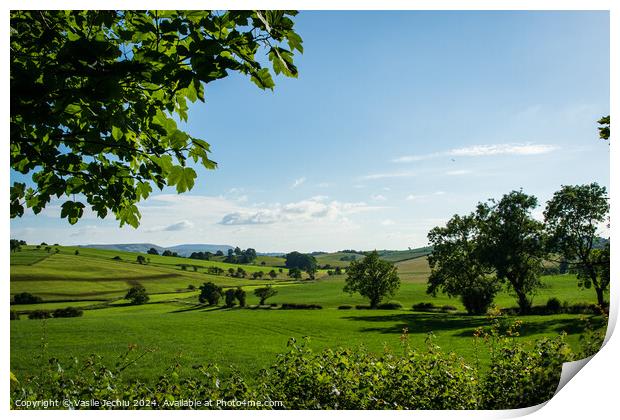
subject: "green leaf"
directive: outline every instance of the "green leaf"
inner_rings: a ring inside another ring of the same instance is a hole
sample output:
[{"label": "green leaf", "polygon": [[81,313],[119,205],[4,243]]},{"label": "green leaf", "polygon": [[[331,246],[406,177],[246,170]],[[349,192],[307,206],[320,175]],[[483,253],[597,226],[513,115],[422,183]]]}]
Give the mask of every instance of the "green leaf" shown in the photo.
[{"label": "green leaf", "polygon": [[114,140],[120,140],[123,136],[123,131],[119,128],[115,126],[113,126],[112,129],[112,136]]},{"label": "green leaf", "polygon": [[84,205],[80,202],[71,201],[67,201],[61,205],[61,218],[67,218],[70,224],[74,224],[82,217],[83,213]]},{"label": "green leaf", "polygon": [[144,199],[148,198],[148,197],[152,191],[152,188],[149,182],[138,182],[136,186],[136,190],[137,196],[142,198]]},{"label": "green leaf", "polygon": [[176,189],[179,194],[192,189],[194,184],[195,179],[197,175],[195,171],[192,168],[179,166],[173,166],[168,176],[168,185],[172,186],[176,185]]},{"label": "green leaf", "polygon": [[268,69],[267,68],[263,68],[256,72],[255,72],[251,78],[251,81],[255,83],[259,88],[264,89],[273,89],[275,84]]}]

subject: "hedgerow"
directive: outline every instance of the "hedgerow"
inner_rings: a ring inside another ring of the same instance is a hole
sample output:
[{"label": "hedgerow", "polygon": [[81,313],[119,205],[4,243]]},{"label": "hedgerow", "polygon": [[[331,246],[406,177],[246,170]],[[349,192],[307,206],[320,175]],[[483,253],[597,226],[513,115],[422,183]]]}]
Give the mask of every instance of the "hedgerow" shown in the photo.
[{"label": "hedgerow", "polygon": [[[135,345],[121,355],[113,368],[104,365],[100,356],[94,355],[63,367],[57,358],[49,359],[41,373],[34,376],[18,377],[11,381],[11,409],[20,408],[15,401],[58,400],[149,401],[149,406],[133,405],[121,408],[180,408],[171,404],[178,400],[281,401],[281,407],[245,407],[250,408],[318,409],[503,409],[533,406],[546,401],[553,396],[559,380],[562,363],[591,355],[600,348],[605,330],[593,330],[587,325],[581,340],[581,350],[575,354],[567,344],[564,335],[541,339],[531,343],[517,340],[520,321],[505,326],[506,318],[496,311],[489,314],[489,327],[477,329],[474,335],[475,361],[470,363],[454,353],[442,351],[434,342],[432,334],[427,337],[425,350],[411,349],[406,329],[401,337],[402,348],[397,351],[386,349],[377,355],[362,347],[355,349],[342,348],[313,352],[306,339],[300,342],[292,338],[288,343],[287,351],[279,355],[272,366],[259,372],[256,381],[250,385],[237,373],[221,374],[216,365],[193,366],[194,374],[180,376],[179,363],[164,371],[156,382],[145,382],[123,378],[123,371],[152,350],[138,351]],[[477,360],[481,351],[490,351],[490,364],[482,370]],[[215,406],[200,408],[228,408]]]}]

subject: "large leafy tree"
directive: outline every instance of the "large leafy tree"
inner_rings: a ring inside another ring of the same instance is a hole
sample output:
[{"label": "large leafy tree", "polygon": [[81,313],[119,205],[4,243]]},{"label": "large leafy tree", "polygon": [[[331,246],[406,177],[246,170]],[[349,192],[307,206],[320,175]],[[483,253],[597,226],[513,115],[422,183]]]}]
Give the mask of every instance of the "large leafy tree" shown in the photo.
[{"label": "large leafy tree", "polygon": [[547,205],[544,214],[549,237],[549,244],[552,250],[559,253],[577,269],[579,282],[579,286],[586,288],[594,287],[599,305],[604,306],[604,293],[609,285],[609,243],[602,249],[597,249],[598,234],[598,225],[605,222],[609,212],[609,206],[606,188],[595,183],[581,185],[566,185],[556,192]]},{"label": "large leafy tree", "polygon": [[517,297],[520,313],[527,313],[531,307],[531,296],[541,285],[539,277],[543,267],[543,261],[545,254],[543,224],[532,217],[532,212],[538,205],[537,198],[526,194],[521,191],[512,191],[497,202],[493,200],[479,204],[476,213],[481,227],[480,240],[480,255],[495,271],[498,280],[507,284]]},{"label": "large leafy tree", "polygon": [[463,303],[468,313],[473,314],[485,313],[499,289],[492,267],[481,258],[480,249],[480,226],[479,219],[473,214],[463,216],[455,215],[447,222],[445,227],[435,227],[428,234],[429,243],[432,247],[432,252],[428,258],[431,271],[428,282],[427,293],[434,296],[440,291],[452,296],[460,296]]},{"label": "large leafy tree", "polygon": [[361,260],[357,261],[352,261],[347,270],[347,275],[344,291],[352,294],[356,292],[369,299],[371,308],[376,308],[383,298],[387,296],[392,296],[398,289],[400,285],[400,280],[397,273],[397,269],[392,263],[380,259],[377,251],[373,251]]},{"label": "large leafy tree", "polygon": [[314,269],[317,267],[317,263],[316,259],[313,255],[305,254],[300,253],[296,251],[294,251],[285,255],[285,266],[290,269],[295,268],[306,271]]},{"label": "large leafy tree", "polygon": [[55,196],[63,201],[61,215],[74,225],[82,215],[86,204],[101,218],[112,212],[122,225],[138,226],[140,217],[136,203],[148,197],[154,187],[174,186],[179,194],[194,187],[196,171],[188,165],[192,162],[213,170],[217,164],[209,158],[210,147],[207,142],[180,129],[175,120],[187,121],[189,102],[204,101],[205,84],[226,77],[231,71],[247,75],[260,89],[273,89],[274,82],[269,69],[262,64],[261,53],[266,53],[274,73],[296,78],[297,70],[293,62],[294,51],[302,52],[302,40],[294,30],[293,11],[92,11],[12,11],[10,17],[10,82],[11,94],[10,141],[11,169],[32,177],[32,187],[18,181],[11,186],[10,205],[11,217],[22,217],[26,206],[38,214]]}]

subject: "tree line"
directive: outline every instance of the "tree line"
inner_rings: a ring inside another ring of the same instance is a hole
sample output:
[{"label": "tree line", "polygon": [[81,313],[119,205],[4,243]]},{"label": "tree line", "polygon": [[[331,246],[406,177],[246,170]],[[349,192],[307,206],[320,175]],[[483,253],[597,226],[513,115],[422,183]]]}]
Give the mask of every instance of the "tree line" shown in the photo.
[{"label": "tree line", "polygon": [[431,272],[428,283],[427,292],[432,295],[442,292],[452,296],[459,296],[469,314],[483,314],[492,303],[495,296],[503,287],[515,294],[521,314],[529,313],[532,303],[532,296],[542,285],[540,278],[546,261],[565,264],[577,273],[579,287],[595,289],[598,305],[605,307],[604,294],[609,285],[609,269],[610,253],[609,240],[600,248],[597,232],[599,225],[608,221],[609,206],[606,188],[595,183],[581,185],[566,185],[554,194],[544,210],[544,221],[536,220],[532,214],[539,204],[537,198],[520,190],[505,194],[499,201],[491,200],[485,203],[479,203],[474,211],[465,215],[454,215],[444,227],[436,227],[429,232],[428,238],[433,250],[429,257]]}]

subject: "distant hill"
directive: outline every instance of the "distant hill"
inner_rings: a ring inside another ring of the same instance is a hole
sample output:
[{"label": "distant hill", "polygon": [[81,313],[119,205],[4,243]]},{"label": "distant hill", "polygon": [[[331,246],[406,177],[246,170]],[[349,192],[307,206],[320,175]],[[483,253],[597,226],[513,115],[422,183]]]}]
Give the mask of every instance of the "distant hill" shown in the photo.
[{"label": "distant hill", "polygon": [[220,249],[225,255],[229,249],[234,249],[234,247],[229,245],[203,244],[182,244],[170,247],[164,248],[173,252],[177,252],[181,256],[188,256],[195,252],[210,252],[215,253]]},{"label": "distant hill", "polygon": [[400,250],[382,250],[378,251],[379,255],[381,259],[393,262],[397,262],[421,257],[429,255],[432,251],[432,247],[422,247],[413,249],[398,251]]},{"label": "distant hill", "polygon": [[97,244],[81,245],[81,247],[110,250],[114,250],[130,252],[146,253],[151,248],[155,248],[160,254],[166,250],[177,253],[181,256],[188,256],[195,252],[210,252],[214,253],[220,250],[226,254],[229,249],[234,249],[234,247],[227,245],[203,244],[184,244],[168,247],[164,247],[149,243],[138,243],[136,244]]}]

